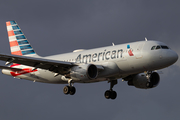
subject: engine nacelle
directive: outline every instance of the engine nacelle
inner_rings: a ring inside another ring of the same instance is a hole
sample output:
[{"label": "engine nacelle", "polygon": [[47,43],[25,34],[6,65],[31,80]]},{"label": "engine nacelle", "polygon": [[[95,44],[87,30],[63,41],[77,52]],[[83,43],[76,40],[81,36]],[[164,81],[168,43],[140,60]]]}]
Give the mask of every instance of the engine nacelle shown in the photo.
[{"label": "engine nacelle", "polygon": [[89,80],[96,79],[98,75],[98,70],[96,66],[92,64],[85,64],[83,65],[75,66],[71,68],[71,70],[70,75],[73,80],[78,81],[84,81]]},{"label": "engine nacelle", "polygon": [[160,78],[158,73],[154,72],[153,72],[150,77],[149,80],[150,78],[149,82],[146,76],[146,74],[142,73],[135,75],[132,79],[128,81],[128,85],[135,86],[137,88],[146,89],[155,87],[159,84]]}]

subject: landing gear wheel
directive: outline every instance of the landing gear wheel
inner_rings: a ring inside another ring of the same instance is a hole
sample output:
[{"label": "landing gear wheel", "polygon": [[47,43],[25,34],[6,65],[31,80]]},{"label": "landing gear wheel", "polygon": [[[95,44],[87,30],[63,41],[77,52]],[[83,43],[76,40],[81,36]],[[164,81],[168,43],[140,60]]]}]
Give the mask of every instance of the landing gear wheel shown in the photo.
[{"label": "landing gear wheel", "polygon": [[114,99],[118,96],[117,95],[116,91],[111,91],[111,99],[115,100]]},{"label": "landing gear wheel", "polygon": [[116,91],[113,91],[107,90],[104,95],[106,99],[110,99],[110,98],[114,100],[117,96],[117,95]]},{"label": "landing gear wheel", "polygon": [[63,93],[67,95],[68,94],[70,93],[70,87],[69,86],[65,86],[63,89]]},{"label": "landing gear wheel", "polygon": [[67,94],[74,95],[76,91],[75,87],[71,86],[65,86],[63,89],[63,93],[67,95]]},{"label": "landing gear wheel", "polygon": [[112,98],[111,97],[111,91],[109,90],[107,90],[104,95],[106,99]]},{"label": "landing gear wheel", "polygon": [[73,87],[70,87],[70,92],[69,93],[70,95],[74,95],[76,91],[75,87],[71,86]]}]

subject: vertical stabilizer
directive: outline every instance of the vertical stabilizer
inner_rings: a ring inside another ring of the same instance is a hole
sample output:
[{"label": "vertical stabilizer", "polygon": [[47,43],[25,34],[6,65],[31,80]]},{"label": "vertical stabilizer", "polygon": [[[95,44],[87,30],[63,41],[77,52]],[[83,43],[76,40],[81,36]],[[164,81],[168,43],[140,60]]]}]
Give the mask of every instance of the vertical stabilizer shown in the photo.
[{"label": "vertical stabilizer", "polygon": [[7,21],[6,23],[9,40],[11,53],[11,54],[23,56],[23,55],[28,56],[32,56],[37,55],[34,50],[31,46],[27,39],[16,22],[17,21]]}]

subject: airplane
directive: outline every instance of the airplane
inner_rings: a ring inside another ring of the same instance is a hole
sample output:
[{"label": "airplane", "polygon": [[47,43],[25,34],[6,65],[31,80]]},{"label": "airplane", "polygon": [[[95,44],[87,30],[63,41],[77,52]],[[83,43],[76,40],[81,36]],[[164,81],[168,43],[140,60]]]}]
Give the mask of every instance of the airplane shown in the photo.
[{"label": "airplane", "polygon": [[0,60],[4,61],[6,62],[4,66],[0,66],[0,69],[2,69],[2,73],[19,79],[25,79],[30,80],[34,82],[38,82],[60,84],[67,84],[63,89],[63,93],[67,95],[74,95],[77,89],[74,87],[74,83],[91,83],[104,81],[108,81],[110,84],[110,90],[105,91],[104,95],[106,99],[110,99],[114,100],[117,96],[117,92],[113,90],[113,86],[117,84],[119,79],[126,81],[129,86],[135,86],[136,88],[147,89],[153,88],[159,85],[160,77],[156,70],[162,69],[167,67],[173,64],[178,60],[178,56],[176,52],[171,49],[164,43],[159,41],[147,40],[128,43],[118,45],[114,45],[110,46],[86,50],[82,49],[75,50],[70,53],[55,55],[44,57],[39,56],[34,50],[18,25],[16,21],[7,21],[6,23],[8,35],[10,46],[11,54],[6,54],[0,53]]}]

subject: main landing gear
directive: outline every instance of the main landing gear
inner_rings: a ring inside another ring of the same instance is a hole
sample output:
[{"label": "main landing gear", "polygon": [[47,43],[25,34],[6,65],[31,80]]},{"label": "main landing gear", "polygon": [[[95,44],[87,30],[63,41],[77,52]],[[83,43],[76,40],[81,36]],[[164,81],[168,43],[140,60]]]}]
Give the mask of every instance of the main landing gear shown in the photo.
[{"label": "main landing gear", "polygon": [[112,88],[115,87],[113,86],[117,84],[117,80],[111,80],[110,83],[110,90],[107,90],[104,95],[106,99],[111,99],[109,98],[114,99],[117,97],[117,94],[115,90],[114,92]]},{"label": "main landing gear", "polygon": [[[116,99],[117,95],[116,91],[112,91],[114,90],[111,88],[115,87],[113,86],[117,84],[117,80],[111,80],[110,83],[110,90],[107,90],[104,95],[106,99],[114,99],[112,100]],[[64,87],[63,89],[63,93],[67,95],[67,94],[74,95],[76,91],[75,87],[73,85],[72,80],[69,80],[68,83],[69,85]]]},{"label": "main landing gear", "polygon": [[74,95],[76,91],[75,87],[73,85],[72,80],[69,80],[68,83],[69,85],[64,87],[63,89],[63,93],[67,95],[67,94]]}]

